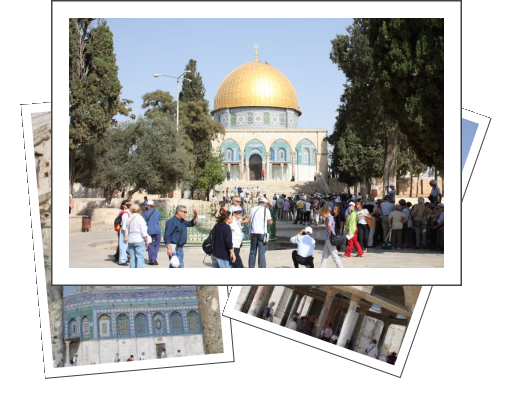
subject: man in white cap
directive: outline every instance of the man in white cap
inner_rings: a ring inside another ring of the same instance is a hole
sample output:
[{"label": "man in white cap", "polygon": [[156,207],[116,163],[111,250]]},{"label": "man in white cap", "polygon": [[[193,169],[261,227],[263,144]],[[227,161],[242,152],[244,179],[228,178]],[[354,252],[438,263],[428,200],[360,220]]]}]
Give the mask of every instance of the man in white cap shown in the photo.
[{"label": "man in white cap", "polygon": [[155,209],[155,204],[153,200],[149,200],[147,203],[147,210],[143,217],[147,224],[148,230],[148,234],[151,238],[151,241],[148,245],[148,255],[149,265],[158,265],[157,259],[160,246],[161,238],[161,229],[160,225],[161,219],[161,215],[159,211]]},{"label": "man in white cap", "polygon": [[298,269],[299,264],[304,265],[308,268],[314,268],[313,256],[313,252],[315,247],[315,240],[311,236],[312,232],[313,232],[311,227],[307,227],[295,236],[290,238],[290,242],[298,245],[297,250],[292,251],[292,258],[294,263],[294,267]]},{"label": "man in white cap", "polygon": [[258,205],[251,209],[249,221],[250,222],[249,229],[251,243],[249,259],[249,268],[255,268],[256,256],[258,253],[258,268],[266,268],[266,260],[265,255],[267,246],[265,240],[268,236],[267,225],[273,223],[271,213],[267,206],[267,199],[262,197],[258,199]]}]

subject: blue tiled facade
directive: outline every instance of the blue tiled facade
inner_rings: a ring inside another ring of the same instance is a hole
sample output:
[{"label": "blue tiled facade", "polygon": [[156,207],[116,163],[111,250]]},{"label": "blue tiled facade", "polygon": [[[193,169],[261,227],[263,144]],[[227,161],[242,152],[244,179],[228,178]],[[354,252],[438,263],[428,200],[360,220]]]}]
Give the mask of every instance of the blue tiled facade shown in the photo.
[{"label": "blue tiled facade", "polygon": [[261,129],[270,128],[298,128],[298,121],[299,115],[297,111],[292,109],[279,108],[275,107],[238,107],[234,108],[227,108],[218,110],[213,113],[213,119],[221,124],[226,128],[238,128],[242,129],[247,128],[257,128]]},{"label": "blue tiled facade", "polygon": [[77,339],[82,341],[91,340],[173,335],[179,335],[202,334],[202,328],[198,305],[196,286],[156,286],[144,288],[131,289],[126,287],[119,289],[112,288],[86,291],[64,297],[64,340]]}]

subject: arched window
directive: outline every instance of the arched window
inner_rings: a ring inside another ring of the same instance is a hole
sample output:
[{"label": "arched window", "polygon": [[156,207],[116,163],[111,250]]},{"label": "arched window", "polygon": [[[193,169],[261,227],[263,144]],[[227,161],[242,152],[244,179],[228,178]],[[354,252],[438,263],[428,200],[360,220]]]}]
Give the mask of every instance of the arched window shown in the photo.
[{"label": "arched window", "polygon": [[183,332],[183,326],[182,319],[181,315],[177,312],[172,312],[170,316],[171,324],[171,330],[173,334],[175,333],[179,333]]},{"label": "arched window", "polygon": [[307,148],[304,149],[303,159],[303,163],[305,164],[309,164],[309,149]]},{"label": "arched window", "polygon": [[90,331],[90,328],[89,321],[88,317],[84,317],[82,320],[82,333],[84,336],[88,336]]},{"label": "arched window", "polygon": [[109,316],[104,314],[100,316],[99,321],[99,336],[102,337],[109,337],[110,335],[110,318]]},{"label": "arched window", "polygon": [[76,337],[78,334],[77,324],[75,319],[71,319],[69,323],[69,327],[70,337]]},{"label": "arched window", "polygon": [[231,149],[227,149],[226,152],[226,158],[228,161],[232,161],[233,159],[233,150]]},{"label": "arched window", "polygon": [[146,336],[147,336],[147,327],[146,318],[144,314],[140,313],[135,316],[135,332],[137,337]]},{"label": "arched window", "polygon": [[153,317],[153,332],[156,334],[160,335],[164,333],[164,318],[161,313],[156,313]]},{"label": "arched window", "polygon": [[129,321],[127,316],[123,314],[118,316],[117,321],[117,332],[118,336],[123,337],[127,337],[129,334],[129,329],[128,325]]},{"label": "arched window", "polygon": [[188,324],[189,332],[192,333],[196,333],[200,331],[200,322],[198,313],[194,311],[190,311],[187,315]]},{"label": "arched window", "polygon": [[285,161],[285,150],[281,149],[279,151],[279,161]]}]

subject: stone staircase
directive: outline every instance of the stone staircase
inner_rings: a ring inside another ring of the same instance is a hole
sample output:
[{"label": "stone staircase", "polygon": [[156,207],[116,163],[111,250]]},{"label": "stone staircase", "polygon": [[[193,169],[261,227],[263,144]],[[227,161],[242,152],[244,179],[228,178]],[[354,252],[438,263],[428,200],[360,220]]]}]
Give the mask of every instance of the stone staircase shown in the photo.
[{"label": "stone staircase", "polygon": [[91,215],[91,227],[90,232],[102,232],[109,231],[114,232],[114,221],[118,214],[120,210],[117,208],[99,208],[93,210]]},{"label": "stone staircase", "polygon": [[268,198],[276,194],[285,194],[288,196],[296,194],[313,194],[314,189],[323,194],[327,193],[331,190],[325,188],[326,185],[324,180],[323,182],[317,178],[317,181],[297,181],[293,182],[287,181],[224,181],[222,184],[215,187],[215,192],[222,197],[222,191],[228,188],[232,190],[234,186],[239,187],[251,189],[250,188],[259,186],[261,191],[261,195],[266,194]]}]

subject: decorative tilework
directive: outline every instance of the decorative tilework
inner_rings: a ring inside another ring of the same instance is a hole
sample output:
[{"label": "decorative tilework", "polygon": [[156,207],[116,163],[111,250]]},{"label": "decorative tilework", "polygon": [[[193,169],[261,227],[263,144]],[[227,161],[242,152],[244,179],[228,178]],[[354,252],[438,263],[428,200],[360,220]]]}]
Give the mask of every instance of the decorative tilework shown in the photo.
[{"label": "decorative tilework", "polygon": [[269,125],[270,123],[270,113],[268,112],[264,112],[263,122],[265,125]]},{"label": "decorative tilework", "polygon": [[263,123],[263,116],[262,112],[255,112],[254,115],[254,124],[257,125],[262,125]]},{"label": "decorative tilework", "polygon": [[236,114],[231,114],[231,123],[232,127],[234,125],[236,125]]},{"label": "decorative tilework", "polygon": [[279,123],[279,114],[277,113],[271,113],[270,117],[271,119],[271,124],[277,126]]},{"label": "decorative tilework", "polygon": [[282,126],[286,125],[285,124],[285,114],[283,113],[281,113],[280,116],[279,124]]},{"label": "decorative tilework", "polygon": [[237,125],[245,125],[246,123],[246,117],[245,113],[238,113],[236,114],[237,118]]},{"label": "decorative tilework", "polygon": [[293,115],[289,115],[288,118],[288,125],[289,127],[293,127],[294,120],[293,119]]},{"label": "decorative tilework", "polygon": [[228,115],[226,114],[222,114],[221,119],[221,123],[223,126],[227,126],[228,124]]},{"label": "decorative tilework", "polygon": [[247,115],[247,123],[248,125],[252,125],[253,123],[253,112],[248,112]]}]

